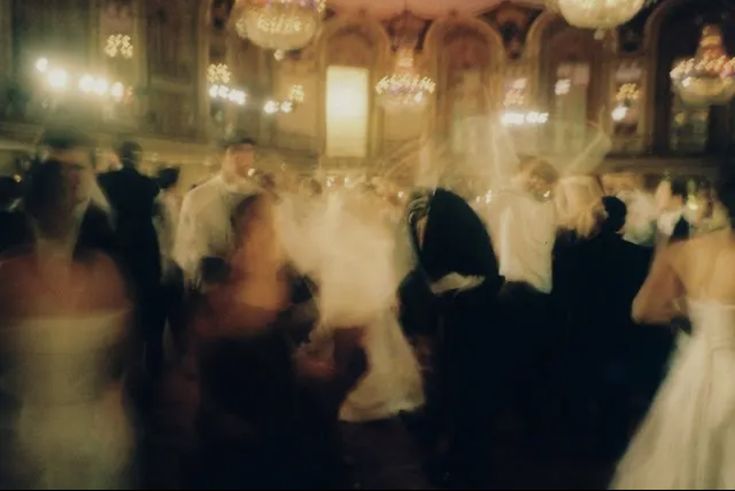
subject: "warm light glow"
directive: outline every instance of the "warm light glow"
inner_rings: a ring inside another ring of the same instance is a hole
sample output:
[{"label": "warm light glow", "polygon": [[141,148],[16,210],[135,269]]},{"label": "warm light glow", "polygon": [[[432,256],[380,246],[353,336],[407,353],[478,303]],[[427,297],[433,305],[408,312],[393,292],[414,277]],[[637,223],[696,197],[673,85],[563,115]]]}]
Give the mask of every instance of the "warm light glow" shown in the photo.
[{"label": "warm light glow", "polygon": [[303,85],[293,85],[290,90],[289,100],[295,103],[300,103],[304,102],[305,94]]},{"label": "warm light glow", "polygon": [[293,102],[289,101],[285,101],[281,103],[280,107],[280,111],[284,113],[290,113],[294,110]]},{"label": "warm light glow", "polygon": [[526,92],[528,83],[527,78],[517,78],[512,81],[506,90],[505,97],[504,96],[503,106],[507,108],[524,106],[526,102]]},{"label": "warm light glow", "polygon": [[49,85],[52,89],[59,90],[65,90],[67,87],[69,78],[68,74],[65,70],[61,69],[53,69],[48,76],[48,81]]},{"label": "warm light glow", "polygon": [[327,155],[331,157],[365,157],[367,149],[369,80],[369,71],[363,68],[342,66],[330,66],[327,71],[326,97]]},{"label": "warm light glow", "polygon": [[37,60],[35,64],[35,67],[39,72],[44,73],[47,71],[49,62],[47,58],[42,57]]},{"label": "warm light glow", "polygon": [[542,125],[547,123],[549,119],[549,113],[532,111],[527,112],[511,111],[506,111],[501,114],[501,123],[505,126],[517,126],[538,125]]},{"label": "warm light glow", "polygon": [[611,114],[612,119],[616,122],[622,122],[627,117],[629,110],[626,106],[621,105],[614,108]]},{"label": "warm light glow", "polygon": [[569,94],[571,90],[572,84],[571,79],[561,79],[556,82],[555,87],[555,95],[560,96]]},{"label": "warm light glow", "polygon": [[268,100],[264,105],[264,112],[267,114],[271,114],[271,115],[276,113],[280,110],[280,106],[277,101],[272,100]]},{"label": "warm light glow", "polygon": [[436,88],[435,82],[429,77],[419,75],[414,68],[413,48],[404,48],[399,51],[394,72],[382,78],[375,87],[379,102],[388,109],[395,110],[411,108],[422,108],[428,101],[428,95],[433,94]]},{"label": "warm light glow", "polygon": [[106,79],[102,78],[98,78],[95,82],[94,87],[94,92],[99,95],[103,95],[107,94],[108,89],[109,85]]},{"label": "warm light glow", "polygon": [[88,74],[85,74],[80,78],[79,85],[80,90],[85,93],[89,93],[93,91],[95,85],[95,81],[94,77]]},{"label": "warm light glow", "polygon": [[110,93],[115,99],[119,100],[123,98],[124,94],[124,86],[121,82],[117,82],[112,85],[110,89]]},{"label": "warm light glow", "polygon": [[133,56],[133,46],[131,36],[126,34],[113,34],[108,36],[104,50],[106,55],[111,58],[115,58],[119,56],[126,59],[131,59]]},{"label": "warm light glow", "polygon": [[231,77],[231,72],[227,64],[220,63],[218,64],[210,64],[207,70],[207,79],[210,84],[226,84],[230,83]]}]

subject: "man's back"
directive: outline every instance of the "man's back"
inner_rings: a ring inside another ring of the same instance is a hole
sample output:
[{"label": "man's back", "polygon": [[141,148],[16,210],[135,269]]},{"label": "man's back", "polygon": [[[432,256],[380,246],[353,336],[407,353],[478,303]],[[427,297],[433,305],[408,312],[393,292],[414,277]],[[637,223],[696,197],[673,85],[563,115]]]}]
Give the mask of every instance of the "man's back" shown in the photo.
[{"label": "man's back", "polygon": [[150,221],[153,215],[155,199],[158,193],[158,188],[154,180],[147,177],[130,168],[123,169],[106,173],[99,177],[99,181],[116,212],[118,219],[126,221],[133,220]]}]

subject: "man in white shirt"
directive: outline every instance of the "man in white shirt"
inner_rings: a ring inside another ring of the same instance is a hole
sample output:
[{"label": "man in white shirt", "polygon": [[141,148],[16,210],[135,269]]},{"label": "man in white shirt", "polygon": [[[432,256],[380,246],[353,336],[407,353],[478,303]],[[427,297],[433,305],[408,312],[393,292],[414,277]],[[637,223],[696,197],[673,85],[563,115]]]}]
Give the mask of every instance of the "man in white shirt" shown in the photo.
[{"label": "man in white shirt", "polygon": [[224,144],[221,170],[217,175],[187,193],[183,201],[174,249],[174,258],[182,269],[188,283],[197,283],[200,279],[200,270],[202,259],[212,257],[225,258],[230,252],[232,247],[231,212],[242,199],[259,191],[258,187],[249,179],[249,172],[253,167],[256,150],[255,142],[248,138],[236,138]]},{"label": "man in white shirt", "polygon": [[549,163],[535,159],[528,159],[522,163],[513,188],[496,193],[491,207],[490,220],[494,245],[498,254],[500,273],[509,282],[526,283],[540,293],[549,294],[552,289],[552,253],[557,231],[557,219],[553,191],[559,177]]}]

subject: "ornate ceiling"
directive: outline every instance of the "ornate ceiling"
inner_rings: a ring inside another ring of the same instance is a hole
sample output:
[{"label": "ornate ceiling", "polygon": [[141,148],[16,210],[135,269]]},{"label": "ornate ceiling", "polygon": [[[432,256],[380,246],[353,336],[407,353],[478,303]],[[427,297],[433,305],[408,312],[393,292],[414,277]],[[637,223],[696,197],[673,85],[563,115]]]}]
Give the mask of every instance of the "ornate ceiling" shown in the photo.
[{"label": "ornate ceiling", "polygon": [[[337,12],[353,12],[363,10],[372,16],[382,19],[389,18],[399,14],[408,9],[415,15],[426,19],[441,17],[453,11],[465,14],[475,15],[490,9],[507,0],[328,0],[328,4]],[[513,3],[535,6],[540,6],[544,4],[544,0],[512,0]]]}]

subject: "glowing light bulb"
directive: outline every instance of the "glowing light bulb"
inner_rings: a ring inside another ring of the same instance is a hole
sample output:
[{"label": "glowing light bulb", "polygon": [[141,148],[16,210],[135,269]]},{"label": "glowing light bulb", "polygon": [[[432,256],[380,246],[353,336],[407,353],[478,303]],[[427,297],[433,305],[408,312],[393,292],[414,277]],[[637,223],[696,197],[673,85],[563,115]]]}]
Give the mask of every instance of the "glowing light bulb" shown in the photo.
[{"label": "glowing light bulb", "polygon": [[265,103],[264,108],[264,112],[267,114],[274,114],[278,112],[280,107],[278,103],[276,101],[270,100]]},{"label": "glowing light bulb", "polygon": [[37,60],[35,64],[35,67],[39,72],[44,73],[47,71],[49,62],[47,58],[43,57]]},{"label": "glowing light bulb", "polygon": [[624,120],[627,116],[628,114],[628,108],[624,106],[620,105],[620,106],[615,107],[611,113],[611,115],[612,119],[616,122],[620,122]]},{"label": "glowing light bulb", "polygon": [[209,94],[211,98],[217,98],[219,91],[219,86],[217,85],[212,85],[209,90]]},{"label": "glowing light bulb", "polygon": [[121,82],[117,82],[112,85],[110,89],[110,93],[112,97],[118,100],[122,99],[124,95],[124,87],[122,83]]},{"label": "glowing light bulb", "polygon": [[94,87],[94,92],[99,95],[103,95],[107,94],[109,88],[109,84],[107,80],[103,78],[99,78],[95,80]]},{"label": "glowing light bulb", "polygon": [[49,73],[48,78],[48,82],[50,87],[56,90],[66,90],[68,83],[68,74],[65,70],[61,69],[54,69]]},{"label": "glowing light bulb", "polygon": [[294,110],[293,103],[290,101],[284,101],[283,103],[282,101],[280,108],[281,112],[286,113],[290,113]]},{"label": "glowing light bulb", "polygon": [[88,93],[93,91],[95,84],[95,78],[88,74],[84,74],[80,79],[79,84],[79,89],[84,93]]}]

